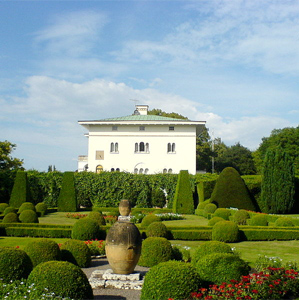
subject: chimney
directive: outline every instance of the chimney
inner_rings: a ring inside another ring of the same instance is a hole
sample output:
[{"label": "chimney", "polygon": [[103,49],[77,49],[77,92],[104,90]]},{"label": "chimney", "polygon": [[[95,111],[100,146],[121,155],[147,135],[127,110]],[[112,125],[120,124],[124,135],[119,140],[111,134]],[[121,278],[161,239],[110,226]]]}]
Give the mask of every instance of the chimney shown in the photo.
[{"label": "chimney", "polygon": [[147,105],[137,105],[135,106],[136,108],[136,112],[137,110],[139,114],[142,115],[147,115],[149,106]]}]

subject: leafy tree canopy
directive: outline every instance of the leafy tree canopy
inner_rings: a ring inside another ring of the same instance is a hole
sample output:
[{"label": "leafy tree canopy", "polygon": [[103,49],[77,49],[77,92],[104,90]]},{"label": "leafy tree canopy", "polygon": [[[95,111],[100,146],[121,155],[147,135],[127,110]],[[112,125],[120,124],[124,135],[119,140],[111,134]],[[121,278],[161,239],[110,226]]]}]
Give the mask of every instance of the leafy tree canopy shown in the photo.
[{"label": "leafy tree canopy", "polygon": [[163,111],[160,109],[153,109],[148,111],[148,115],[156,115],[166,117],[174,118],[179,119],[183,119],[188,120],[188,118],[177,113],[171,112],[173,113],[168,113]]},{"label": "leafy tree canopy", "polygon": [[1,142],[0,140],[0,171],[4,171],[20,169],[24,169],[22,166],[24,161],[17,158],[13,158],[11,155],[12,151],[15,150],[16,146],[16,145],[11,143],[7,141]]},{"label": "leafy tree canopy", "polygon": [[296,173],[299,173],[299,126],[295,127],[288,127],[281,129],[274,129],[269,137],[262,138],[262,142],[256,152],[255,157],[256,163],[259,169],[262,169],[261,161],[263,161],[265,157],[267,150],[275,150],[280,147],[292,158],[295,164]]}]

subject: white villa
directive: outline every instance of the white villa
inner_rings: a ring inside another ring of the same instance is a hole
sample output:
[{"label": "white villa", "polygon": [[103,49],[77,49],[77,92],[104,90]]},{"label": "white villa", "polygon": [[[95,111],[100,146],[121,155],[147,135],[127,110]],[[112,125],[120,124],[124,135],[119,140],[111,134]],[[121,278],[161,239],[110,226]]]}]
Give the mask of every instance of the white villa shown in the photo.
[{"label": "white villa", "polygon": [[78,165],[78,172],[86,170],[94,172],[109,171],[118,171],[144,174],[167,173],[179,173],[180,170],[188,170],[190,174],[196,174],[196,138],[201,132],[205,125],[205,121],[194,121],[171,118],[154,115],[148,115],[148,105],[137,105],[133,115],[121,117],[89,121],[79,121],[78,123],[89,131],[85,134],[88,138],[88,156],[79,156]]}]

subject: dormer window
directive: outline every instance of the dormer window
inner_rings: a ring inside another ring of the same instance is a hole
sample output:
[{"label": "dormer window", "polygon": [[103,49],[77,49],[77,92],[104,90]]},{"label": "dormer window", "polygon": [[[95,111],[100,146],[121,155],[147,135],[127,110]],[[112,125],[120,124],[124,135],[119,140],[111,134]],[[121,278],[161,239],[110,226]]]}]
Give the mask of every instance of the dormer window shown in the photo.
[{"label": "dormer window", "polygon": [[169,131],[174,131],[174,126],[169,126]]},{"label": "dormer window", "polygon": [[139,130],[141,131],[145,131],[145,126],[139,126]]},{"label": "dormer window", "polygon": [[118,130],[118,126],[112,126],[112,131],[117,131]]}]

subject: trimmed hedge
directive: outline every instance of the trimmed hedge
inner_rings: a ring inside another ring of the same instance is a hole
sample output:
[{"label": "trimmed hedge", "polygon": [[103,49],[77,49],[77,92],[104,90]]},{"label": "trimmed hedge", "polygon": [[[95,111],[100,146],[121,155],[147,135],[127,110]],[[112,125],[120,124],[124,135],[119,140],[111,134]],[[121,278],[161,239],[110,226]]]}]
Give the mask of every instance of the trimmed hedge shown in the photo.
[{"label": "trimmed hedge", "polygon": [[292,220],[292,219],[285,217],[280,217],[282,218],[278,218],[275,222],[275,226],[280,227],[293,227],[294,225],[293,221]]},{"label": "trimmed hedge", "polygon": [[41,289],[47,288],[50,293],[54,293],[62,297],[68,297],[72,299],[93,299],[93,293],[87,277],[80,267],[76,266],[72,263],[61,261],[50,261],[39,264],[31,273],[28,278],[28,283],[34,283],[36,288]]},{"label": "trimmed hedge", "polygon": [[143,218],[141,223],[141,227],[147,227],[152,223],[156,222],[160,222],[162,220],[159,217],[154,214],[151,214],[147,215]]},{"label": "trimmed hedge", "polygon": [[18,219],[18,215],[15,213],[13,212],[9,212],[11,213],[7,213],[4,217],[2,221],[2,223],[14,223],[19,221]]},{"label": "trimmed hedge", "polygon": [[106,225],[105,219],[104,218],[102,214],[102,213],[95,211],[91,211],[88,215],[87,217],[90,219],[91,219],[97,222],[99,226]]},{"label": "trimmed hedge", "polygon": [[268,223],[267,216],[262,214],[257,214],[253,216],[252,217],[252,218],[247,220],[247,224],[253,226],[268,226]]},{"label": "trimmed hedge", "polygon": [[26,225],[22,224],[23,227],[15,227],[15,223],[10,227],[6,227],[5,230],[7,236],[24,237],[34,237],[55,238],[71,238],[72,229],[60,228],[45,228],[35,227],[37,228],[31,227],[25,227],[27,224]]},{"label": "trimmed hedge", "polygon": [[16,209],[13,207],[9,207],[11,206],[7,207],[6,207],[3,213],[4,215],[4,216],[8,214],[9,213],[17,213],[17,209]]},{"label": "trimmed hedge", "polygon": [[23,171],[18,171],[16,175],[13,187],[10,198],[9,204],[11,207],[18,208],[25,202],[31,202],[32,200],[31,193],[27,177],[27,172]]},{"label": "trimmed hedge", "polygon": [[178,176],[178,180],[176,188],[174,197],[173,210],[174,213],[187,214],[193,214],[194,212],[194,207],[193,194],[191,188],[189,176],[189,174],[187,170],[181,170]]},{"label": "trimmed hedge", "polygon": [[145,277],[140,299],[143,300],[151,300],[180,299],[185,299],[189,298],[191,292],[197,291],[201,283],[200,278],[195,269],[188,263],[181,262],[175,261],[167,261],[159,264],[151,268]]},{"label": "trimmed hedge", "polygon": [[217,217],[212,217],[208,222],[208,226],[213,226],[217,223],[221,221],[225,221],[226,220],[220,217],[215,216]]},{"label": "trimmed hedge", "polygon": [[47,214],[47,207],[46,203],[42,202],[39,203],[35,206],[36,212],[40,214],[41,218],[42,217]]},{"label": "trimmed hedge", "polygon": [[167,238],[168,234],[167,227],[161,222],[153,222],[147,227],[146,236],[149,237],[162,237]]},{"label": "trimmed hedge", "polygon": [[212,228],[208,229],[208,226],[207,229],[197,230],[171,230],[170,236],[171,234],[171,239],[180,240],[211,240],[212,238]]},{"label": "trimmed hedge", "polygon": [[291,226],[289,229],[285,228],[278,229],[276,228],[267,228],[263,227],[259,229],[240,229],[240,239],[244,241],[261,241],[282,240],[299,240],[299,230],[293,230]]},{"label": "trimmed hedge", "polygon": [[229,218],[231,215],[231,210],[224,208],[217,208],[215,212],[214,211],[214,216],[220,217],[224,219],[225,220],[229,220]]},{"label": "trimmed hedge", "polygon": [[76,212],[78,207],[77,202],[76,194],[74,177],[74,173],[72,172],[65,172],[63,176],[62,185],[58,199],[57,203],[58,205],[58,211],[63,212]]},{"label": "trimmed hedge", "polygon": [[32,210],[28,209],[29,210],[23,210],[19,216],[19,220],[23,223],[39,223],[38,217],[36,212]]},{"label": "trimmed hedge", "polygon": [[22,203],[18,210],[18,212],[19,214],[23,212],[25,210],[29,210],[36,211],[34,204],[30,202],[25,202],[23,203]]},{"label": "trimmed hedge", "polygon": [[32,269],[32,264],[30,259],[26,252],[22,250],[13,248],[5,247],[0,247],[0,277],[3,282],[8,283],[12,280],[12,281],[19,280],[27,278],[30,273]]},{"label": "trimmed hedge", "polygon": [[247,224],[247,220],[251,218],[250,217],[249,213],[245,210],[239,210],[237,211],[236,211],[230,219],[239,225],[245,225]]},{"label": "trimmed hedge", "polygon": [[212,240],[220,241],[225,242],[230,242],[230,243],[239,241],[239,229],[237,224],[233,222],[229,221],[222,221],[217,223],[213,226],[212,233]]},{"label": "trimmed hedge", "polygon": [[35,267],[39,264],[44,262],[56,260],[60,260],[61,259],[61,255],[59,247],[57,243],[51,240],[47,239],[37,239],[39,240],[34,240],[29,242],[24,248],[25,253],[26,252],[30,259],[32,263],[33,267]]},{"label": "trimmed hedge", "polygon": [[10,206],[6,203],[0,203],[0,214],[3,214],[6,208]]},{"label": "trimmed hedge", "polygon": [[91,219],[87,218],[82,218],[84,219],[80,219],[74,224],[71,235],[72,239],[82,240],[83,241],[99,239],[104,239],[104,233],[100,228],[97,222]]}]

